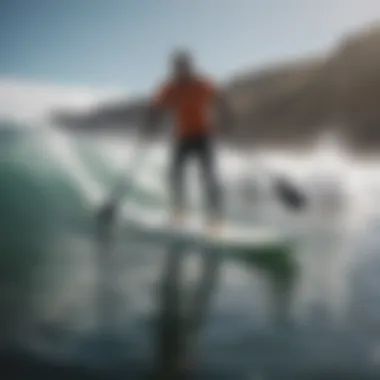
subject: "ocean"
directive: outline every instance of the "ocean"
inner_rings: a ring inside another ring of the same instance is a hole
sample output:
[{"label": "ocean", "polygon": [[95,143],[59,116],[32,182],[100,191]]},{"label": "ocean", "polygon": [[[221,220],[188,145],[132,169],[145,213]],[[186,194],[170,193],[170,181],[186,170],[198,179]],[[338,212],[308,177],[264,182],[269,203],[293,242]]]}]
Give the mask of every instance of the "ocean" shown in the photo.
[{"label": "ocean", "polygon": [[[97,300],[99,290],[97,278],[98,247],[94,211],[125,174],[126,182],[133,180],[127,175],[133,168],[133,139],[69,136],[53,127],[36,127],[3,122],[0,128],[0,253],[0,310],[0,378],[27,378],[33,373],[41,378],[108,378],[141,379],[153,365],[154,329],[157,307],[156,290],[165,252],[164,247],[129,240],[127,236],[116,236],[112,278],[114,298],[109,309],[112,320],[112,339],[105,340],[99,334]],[[316,202],[311,213],[299,216],[285,211],[266,196],[257,198],[238,187],[256,174],[254,159],[221,147],[220,152],[220,168],[225,188],[229,217],[247,225],[264,224],[272,228],[287,230],[300,235],[299,253],[307,261],[301,269],[304,275],[299,285],[302,304],[295,323],[290,326],[273,327],[265,313],[265,287],[260,275],[237,263],[228,261],[224,263],[208,317],[197,342],[200,361],[194,379],[258,380],[267,379],[380,379],[380,276],[379,233],[376,165],[366,167],[346,162],[345,171],[339,170],[339,184],[352,190],[344,211],[335,212],[336,199],[326,210]],[[165,165],[168,150],[166,145],[156,145],[143,155],[144,162],[134,178],[134,186],[125,202],[148,213],[166,208],[168,200],[165,189]],[[292,161],[279,156],[271,161],[276,169],[288,174],[308,191],[317,191],[318,185],[309,175],[317,167],[331,167],[326,161],[297,158]],[[190,251],[186,265],[186,290],[190,289],[197,272],[197,253]],[[194,209],[202,211],[196,183],[196,173],[192,173],[189,188],[194,189],[191,199]],[[335,149],[325,147],[324,159]]]}]

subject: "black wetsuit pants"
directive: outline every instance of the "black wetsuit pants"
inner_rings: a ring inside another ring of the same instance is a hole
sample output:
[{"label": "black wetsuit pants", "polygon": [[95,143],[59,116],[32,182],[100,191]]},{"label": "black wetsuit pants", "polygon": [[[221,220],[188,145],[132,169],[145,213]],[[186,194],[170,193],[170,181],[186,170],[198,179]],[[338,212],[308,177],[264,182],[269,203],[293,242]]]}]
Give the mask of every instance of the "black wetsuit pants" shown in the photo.
[{"label": "black wetsuit pants", "polygon": [[189,158],[195,158],[200,166],[202,177],[202,183],[206,197],[207,216],[213,218],[218,218],[222,216],[221,190],[219,185],[215,161],[215,151],[212,139],[209,135],[201,135],[203,136],[192,138],[187,138],[177,139],[175,142],[170,175],[172,203],[175,209],[180,210],[185,209],[184,179],[185,169]]}]

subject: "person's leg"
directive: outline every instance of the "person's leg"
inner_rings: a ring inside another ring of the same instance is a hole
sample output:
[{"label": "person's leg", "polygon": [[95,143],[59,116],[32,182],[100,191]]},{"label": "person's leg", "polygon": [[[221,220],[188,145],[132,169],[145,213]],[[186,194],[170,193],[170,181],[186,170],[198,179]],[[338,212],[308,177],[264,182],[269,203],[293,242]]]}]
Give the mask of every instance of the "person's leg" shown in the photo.
[{"label": "person's leg", "polygon": [[185,210],[184,187],[184,171],[185,163],[189,153],[190,147],[188,141],[180,140],[175,142],[174,150],[171,164],[170,177],[170,203],[171,213],[175,219],[182,219]]},{"label": "person's leg", "polygon": [[196,152],[200,161],[204,185],[206,194],[208,213],[208,219],[212,221],[218,221],[222,219],[223,215],[221,193],[221,189],[219,184],[215,159],[215,153],[212,141],[207,135],[198,140]]}]

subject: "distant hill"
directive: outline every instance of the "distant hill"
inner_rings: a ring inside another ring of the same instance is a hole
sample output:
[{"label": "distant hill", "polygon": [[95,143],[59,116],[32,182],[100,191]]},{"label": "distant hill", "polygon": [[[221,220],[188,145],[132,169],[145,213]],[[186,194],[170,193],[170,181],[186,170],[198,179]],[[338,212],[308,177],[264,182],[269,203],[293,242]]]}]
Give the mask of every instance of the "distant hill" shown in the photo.
[{"label": "distant hill", "polygon": [[[380,146],[380,26],[373,26],[368,29],[354,34],[343,41],[331,52],[323,57],[317,57],[285,63],[280,63],[272,67],[243,74],[231,79],[225,86],[225,92],[230,99],[238,116],[238,124],[228,139],[241,144],[249,144],[260,142],[272,144],[306,144],[324,129],[333,126],[343,128],[353,145],[358,149],[367,151],[375,149]],[[117,104],[105,104],[92,113],[85,115],[72,115],[57,112],[54,116],[56,122],[71,128],[103,129],[107,124],[107,129],[127,130],[142,119],[146,105],[146,99],[138,99],[133,102],[121,102]]]}]

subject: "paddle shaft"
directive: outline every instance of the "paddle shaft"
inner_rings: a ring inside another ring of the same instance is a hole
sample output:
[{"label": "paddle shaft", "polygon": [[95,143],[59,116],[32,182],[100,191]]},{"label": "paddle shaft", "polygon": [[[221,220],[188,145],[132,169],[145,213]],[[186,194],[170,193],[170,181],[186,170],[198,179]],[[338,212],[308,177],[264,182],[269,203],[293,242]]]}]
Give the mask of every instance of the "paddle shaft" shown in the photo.
[{"label": "paddle shaft", "polygon": [[97,218],[97,234],[98,256],[97,260],[98,268],[98,313],[99,325],[101,333],[106,336],[112,333],[112,324],[114,306],[113,302],[115,295],[113,289],[112,282],[115,268],[113,250],[113,243],[114,237],[113,230],[113,226],[115,219],[115,212],[119,203],[126,194],[129,195],[133,186],[135,174],[140,167],[142,151],[142,142],[140,139],[135,146],[131,162],[130,180],[125,190],[125,176],[123,176],[113,191],[107,203],[105,204]]},{"label": "paddle shaft", "polygon": [[130,161],[129,159],[128,168],[129,173],[128,177],[129,179],[126,187],[126,176],[122,175],[119,181],[113,190],[110,197],[110,203],[115,205],[121,202],[121,201],[125,196],[129,196],[133,188],[134,184],[134,180],[137,173],[141,167],[141,162],[143,158],[143,153],[145,153],[145,149],[142,149],[145,147],[144,143],[141,138],[138,138],[132,154],[132,158]]}]

